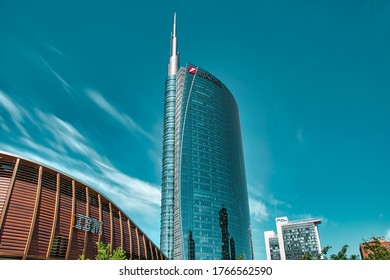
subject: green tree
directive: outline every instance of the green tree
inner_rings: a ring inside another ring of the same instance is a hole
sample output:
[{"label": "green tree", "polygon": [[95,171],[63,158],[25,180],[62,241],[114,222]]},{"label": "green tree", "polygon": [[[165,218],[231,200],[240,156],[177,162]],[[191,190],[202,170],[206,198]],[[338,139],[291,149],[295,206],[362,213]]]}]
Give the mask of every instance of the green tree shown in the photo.
[{"label": "green tree", "polygon": [[372,237],[371,240],[367,241],[363,239],[364,241],[363,245],[363,249],[367,252],[367,256],[363,259],[366,260],[390,260],[390,246],[386,247],[382,242],[381,244],[381,239],[377,237]]},{"label": "green tree", "polygon": [[348,245],[344,245],[340,251],[336,254],[333,254],[328,257],[328,255],[327,255],[329,251],[332,247],[331,246],[327,246],[322,249],[321,253],[317,254],[306,254],[300,259],[305,260],[358,260],[360,256],[353,254],[355,255],[348,256],[347,253]]},{"label": "green tree", "polygon": [[[122,248],[117,248],[111,252],[111,248],[109,244],[105,244],[101,242],[97,242],[96,244],[97,248],[97,253],[95,257],[96,260],[127,260],[126,253]],[[79,260],[87,260],[84,255],[80,255]]]},{"label": "green tree", "polygon": [[340,251],[336,254],[334,254],[330,255],[330,259],[333,260],[358,260],[359,258],[359,256],[354,254],[355,255],[348,256],[347,254],[347,250],[349,246],[348,245],[344,245]]},{"label": "green tree", "polygon": [[78,260],[90,260],[86,258],[85,255],[84,256],[83,254],[79,256]]},{"label": "green tree", "polygon": [[304,255],[301,259],[304,260],[320,260],[327,259],[327,255],[328,251],[333,247],[330,246],[325,246],[321,251],[321,253],[316,253],[312,254],[308,253]]},{"label": "green tree", "polygon": [[109,244],[105,244],[101,242],[98,242],[96,243],[97,247],[97,254],[95,258],[97,260],[126,260],[126,255],[125,251],[121,248],[116,248],[111,254],[111,248]]}]

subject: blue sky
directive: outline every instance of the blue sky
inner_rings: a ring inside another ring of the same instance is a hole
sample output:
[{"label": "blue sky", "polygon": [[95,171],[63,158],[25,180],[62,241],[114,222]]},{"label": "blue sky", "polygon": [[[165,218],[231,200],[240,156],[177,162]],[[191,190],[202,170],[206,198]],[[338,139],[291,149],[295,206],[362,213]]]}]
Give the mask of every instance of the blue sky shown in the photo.
[{"label": "blue sky", "polygon": [[234,94],[240,110],[256,259],[265,259],[263,231],[275,229],[275,216],[287,216],[291,219],[322,218],[319,229],[322,246],[331,245],[333,254],[345,244],[350,246],[349,253],[358,253],[358,244],[372,235],[390,237],[390,51],[390,1],[309,1],[270,0],[252,1],[73,1],[29,1],[1,0],[0,9],[0,149],[38,161],[67,173],[104,193],[133,219],[155,243],[159,245],[160,191],[164,82],[167,70],[173,14],[177,12],[179,47],[182,65],[192,62],[211,72],[222,81]]}]

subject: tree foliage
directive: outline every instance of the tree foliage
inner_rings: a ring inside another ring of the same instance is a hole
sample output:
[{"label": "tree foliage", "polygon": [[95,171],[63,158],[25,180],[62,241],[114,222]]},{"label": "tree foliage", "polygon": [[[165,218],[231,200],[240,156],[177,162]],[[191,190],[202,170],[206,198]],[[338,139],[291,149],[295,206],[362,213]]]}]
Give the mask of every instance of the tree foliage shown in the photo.
[{"label": "tree foliage", "polygon": [[111,248],[109,244],[105,244],[101,242],[97,242],[97,254],[95,258],[97,260],[124,260],[126,259],[126,255],[125,251],[121,248],[117,248],[111,252]]},{"label": "tree foliage", "polygon": [[[384,245],[387,243],[383,243],[383,238],[373,237],[368,241],[363,239],[362,248],[368,254],[364,258],[364,260],[390,260],[390,245]],[[329,246],[324,247],[320,254],[307,254],[302,257],[302,260],[358,260],[360,256],[356,255],[352,255],[348,256],[347,253],[348,245],[344,245],[341,249],[337,254],[331,254],[328,258],[328,251],[333,247]]]},{"label": "tree foliage", "polygon": [[[126,253],[122,248],[117,248],[111,252],[111,249],[110,244],[105,244],[101,242],[97,242],[96,244],[97,248],[97,253],[95,257],[96,260],[127,260]],[[79,256],[79,260],[87,260],[84,255]]]},{"label": "tree foliage", "polygon": [[328,258],[328,254],[329,250],[333,247],[327,246],[322,249],[321,253],[317,254],[306,254],[300,259],[305,260],[358,260],[359,256],[354,254],[349,256],[347,254],[348,245],[344,245],[340,251],[336,254],[331,254]]},{"label": "tree foliage", "polygon": [[382,245],[380,238],[376,237],[372,237],[370,241],[364,240],[363,247],[363,249],[367,252],[367,256],[363,259],[366,260],[390,260],[390,246],[386,247],[383,243]]},{"label": "tree foliage", "polygon": [[304,255],[301,259],[304,260],[320,260],[327,259],[326,255],[331,248],[331,246],[327,246],[322,249],[321,253],[308,253]]},{"label": "tree foliage", "polygon": [[347,254],[347,250],[349,246],[348,245],[344,245],[340,251],[336,254],[334,254],[330,255],[330,259],[333,260],[358,260],[359,258],[359,256],[354,254],[355,255],[348,256]]}]

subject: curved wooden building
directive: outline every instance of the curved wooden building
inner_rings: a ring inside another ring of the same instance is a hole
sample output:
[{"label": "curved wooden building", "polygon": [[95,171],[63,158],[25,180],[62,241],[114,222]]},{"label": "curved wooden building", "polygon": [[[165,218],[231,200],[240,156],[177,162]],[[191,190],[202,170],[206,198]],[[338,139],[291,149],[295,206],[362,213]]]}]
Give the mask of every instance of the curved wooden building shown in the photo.
[{"label": "curved wooden building", "polygon": [[0,258],[15,259],[78,259],[80,255],[84,254],[86,258],[94,259],[96,254],[96,241],[111,244],[111,248],[122,247],[125,251],[129,259],[153,260],[167,259],[152,241],[134,224],[132,220],[108,199],[92,188],[62,173],[37,163],[5,153],[0,152]]}]

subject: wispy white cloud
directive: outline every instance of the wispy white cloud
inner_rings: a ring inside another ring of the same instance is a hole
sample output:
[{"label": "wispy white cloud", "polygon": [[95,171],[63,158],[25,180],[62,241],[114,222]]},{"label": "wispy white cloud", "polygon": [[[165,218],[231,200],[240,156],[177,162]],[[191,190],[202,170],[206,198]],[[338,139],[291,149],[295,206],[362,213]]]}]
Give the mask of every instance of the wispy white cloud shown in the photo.
[{"label": "wispy white cloud", "polygon": [[70,124],[51,114],[44,113],[38,109],[36,109],[36,114],[40,121],[40,126],[54,138],[50,143],[54,149],[59,147],[66,148],[72,152],[87,158],[92,158],[97,160],[102,161],[99,155],[91,146],[88,142],[89,142],[75,127]]},{"label": "wispy white cloud", "polygon": [[273,194],[269,194],[264,184],[259,182],[255,184],[248,183],[248,191],[250,199],[250,204],[253,203],[250,207],[251,215],[255,221],[264,222],[270,218],[274,218],[284,215],[286,208],[291,210],[292,206],[288,203],[275,198]]},{"label": "wispy white cloud", "polygon": [[65,54],[59,49],[56,47],[52,45],[48,44],[47,46],[46,44],[46,48],[56,54],[60,56],[61,57],[65,58]]},{"label": "wispy white cloud", "polygon": [[32,139],[21,132],[13,134],[13,138],[18,144],[11,144],[5,137],[0,139],[0,149],[36,161],[65,173],[89,185],[106,196],[131,217],[138,216],[138,222],[153,225],[158,218],[160,209],[160,187],[140,179],[129,176],[113,165],[107,157],[95,148],[89,138],[72,124],[54,115],[35,108],[27,109],[9,98],[5,93],[0,92],[0,104],[11,116],[15,122],[24,123],[25,127],[21,126],[26,132],[34,131]]},{"label": "wispy white cloud", "polygon": [[390,227],[387,231],[385,236],[386,240],[390,240]]},{"label": "wispy white cloud", "polygon": [[0,90],[0,106],[2,106],[11,116],[14,122],[20,122],[23,120],[23,116],[24,114],[21,108],[12,101],[10,97],[6,94]]},{"label": "wispy white cloud", "polygon": [[275,216],[277,213],[278,207],[283,206],[281,207],[291,209],[292,205],[285,201],[280,200],[275,198],[273,194],[271,194],[268,199],[269,203],[275,208]]},{"label": "wispy white cloud", "polygon": [[9,133],[10,133],[10,129],[9,128],[5,123],[1,123],[1,128],[4,132]]},{"label": "wispy white cloud", "polygon": [[268,218],[268,211],[265,203],[265,199],[264,192],[265,194],[265,189],[263,184],[256,182],[258,183],[254,184],[248,183],[249,203],[250,213],[252,220],[253,220],[260,223],[264,222],[269,219]]},{"label": "wispy white cloud", "polygon": [[[16,102],[11,99],[8,95],[0,90],[0,107],[3,107],[4,110],[7,111],[13,121],[14,124],[23,135],[27,137],[31,137],[30,136],[27,131],[23,126],[24,119],[27,115],[27,111],[23,109],[23,108],[16,104]],[[6,122],[2,122],[2,127],[8,128],[8,132],[9,131],[9,127],[4,123]]]},{"label": "wispy white cloud", "polygon": [[127,213],[135,214],[136,212],[145,221],[152,224],[156,221],[156,215],[159,216],[160,202],[160,194],[159,187],[144,181],[129,176],[117,169],[112,167],[104,167],[97,172],[94,165],[90,168],[94,169],[89,172],[85,172],[85,170],[74,169],[68,172],[76,178],[100,191],[108,197],[120,208]]},{"label": "wispy white cloud", "polygon": [[142,201],[144,203],[148,205],[152,205],[158,207],[159,207],[160,203],[160,193],[159,186],[153,185],[144,181],[131,177],[127,175],[115,168],[111,168],[107,169],[102,167],[102,172],[105,176],[106,180],[108,180],[117,184],[117,186],[126,186],[125,192],[130,196],[126,196],[126,199]]},{"label": "wispy white cloud", "polygon": [[102,109],[108,114],[132,132],[136,132],[142,135],[152,141],[156,140],[155,139],[152,134],[146,131],[138,124],[128,115],[119,111],[113,106],[98,92],[94,90],[89,89],[86,91],[88,96],[96,105]]},{"label": "wispy white cloud", "polygon": [[253,196],[260,198],[264,198],[265,191],[265,187],[263,183],[257,182],[255,184],[251,183],[248,183],[247,188],[248,186],[248,192]]},{"label": "wispy white cloud", "polygon": [[262,201],[251,198],[249,198],[249,203],[251,215],[254,220],[261,223],[267,221],[268,219],[268,211],[266,206]]},{"label": "wispy white cloud", "polygon": [[5,151],[13,154],[19,156],[29,159],[42,164],[66,174],[73,178],[80,179],[72,173],[73,169],[83,170],[84,174],[89,174],[93,171],[89,165],[84,162],[71,157],[59,152],[28,138],[21,137],[17,140],[19,140],[20,145],[16,146],[5,143],[0,143],[0,148]]},{"label": "wispy white cloud", "polygon": [[11,130],[10,129],[7,125],[5,121],[1,115],[0,116],[0,125],[2,130],[7,133],[10,133]]},{"label": "wispy white cloud", "polygon": [[50,65],[48,61],[41,56],[42,55],[37,54],[37,56],[45,68],[58,80],[65,90],[67,92],[71,95],[73,95],[73,91],[74,91],[70,84]]}]

